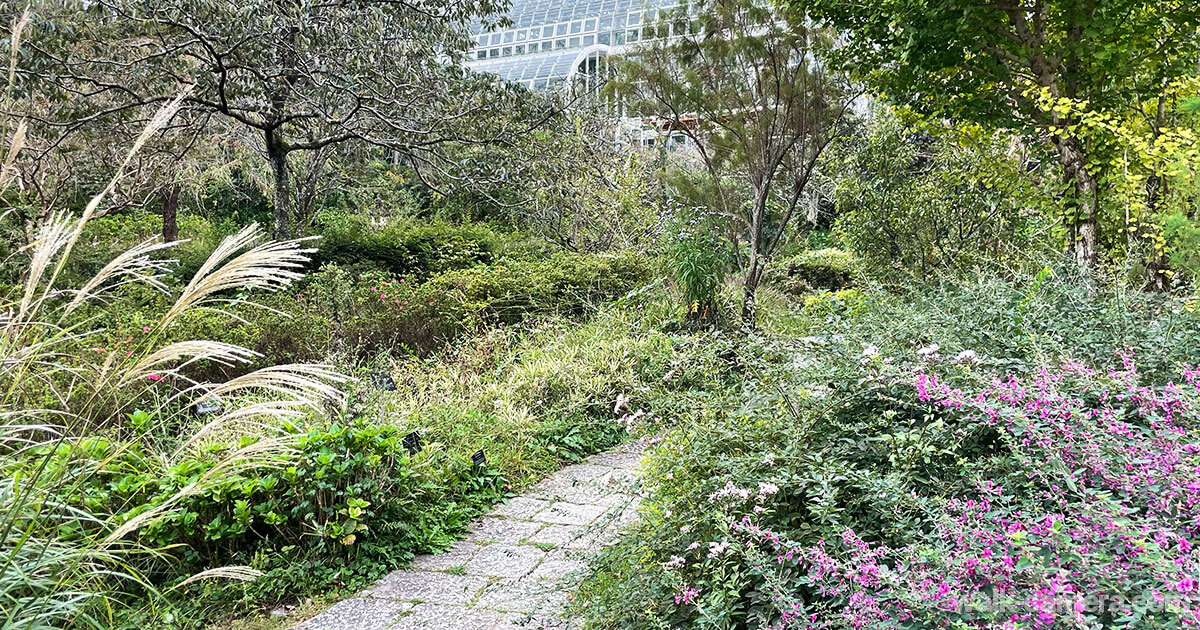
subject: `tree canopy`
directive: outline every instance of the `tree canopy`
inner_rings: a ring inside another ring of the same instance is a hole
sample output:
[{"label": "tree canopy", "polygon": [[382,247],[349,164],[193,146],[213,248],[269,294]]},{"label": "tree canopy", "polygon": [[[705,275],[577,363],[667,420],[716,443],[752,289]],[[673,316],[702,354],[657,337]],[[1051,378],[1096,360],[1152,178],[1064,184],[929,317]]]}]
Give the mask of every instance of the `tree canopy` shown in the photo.
[{"label": "tree canopy", "polygon": [[1144,101],[1158,97],[1171,81],[1194,73],[1200,5],[1184,0],[949,0],[937,3],[918,0],[887,0],[866,4],[844,0],[789,0],[793,11],[843,28],[849,44],[841,49],[876,92],[897,104],[926,115],[1041,132],[1052,140],[1067,180],[1073,184],[1071,214],[1067,217],[1073,255],[1081,263],[1092,267],[1097,263],[1098,229],[1097,175],[1103,168],[1092,146],[1078,129],[1079,111],[1070,104],[1085,103],[1088,110],[1114,112],[1141,110]]},{"label": "tree canopy", "polygon": [[498,101],[511,100],[511,89],[463,70],[459,63],[468,45],[467,30],[470,21],[495,13],[502,5],[494,0],[337,1],[314,3],[287,0],[250,0],[238,3],[210,0],[103,0],[89,3],[71,3],[57,12],[39,13],[33,42],[19,69],[19,89],[34,106],[27,112],[47,133],[65,136],[103,120],[133,116],[185,92],[184,109],[208,113],[253,137],[272,168],[275,188],[275,231],[282,235],[291,234],[298,219],[296,205],[290,198],[289,155],[298,151],[314,151],[348,141],[378,146],[419,166],[436,163],[439,146],[459,139],[486,140],[501,132],[487,123]]}]

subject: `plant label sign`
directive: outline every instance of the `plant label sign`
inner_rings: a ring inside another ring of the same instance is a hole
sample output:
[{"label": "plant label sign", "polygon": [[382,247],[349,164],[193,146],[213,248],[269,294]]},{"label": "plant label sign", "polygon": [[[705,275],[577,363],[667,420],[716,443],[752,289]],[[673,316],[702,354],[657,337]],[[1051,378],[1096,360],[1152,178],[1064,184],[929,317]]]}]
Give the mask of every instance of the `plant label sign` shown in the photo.
[{"label": "plant label sign", "polygon": [[369,375],[370,380],[376,389],[383,391],[396,391],[397,387],[393,379],[390,375],[385,373],[376,372]]},{"label": "plant label sign", "polygon": [[404,436],[402,439],[402,445],[409,454],[414,454],[420,451],[422,447],[421,437],[417,431],[412,431]]},{"label": "plant label sign", "polygon": [[204,416],[219,413],[222,411],[222,407],[217,401],[206,400],[198,403],[193,406],[193,414],[197,416]]}]

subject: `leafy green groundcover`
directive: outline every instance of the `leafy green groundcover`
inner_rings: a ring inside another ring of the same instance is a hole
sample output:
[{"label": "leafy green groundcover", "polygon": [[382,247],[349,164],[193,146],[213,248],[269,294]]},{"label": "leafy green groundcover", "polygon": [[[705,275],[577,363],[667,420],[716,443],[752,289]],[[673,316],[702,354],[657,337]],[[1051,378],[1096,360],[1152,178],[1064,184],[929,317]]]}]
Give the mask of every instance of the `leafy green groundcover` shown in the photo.
[{"label": "leafy green groundcover", "polygon": [[[169,590],[192,574],[214,567],[246,564],[267,573],[252,586],[256,598],[286,598],[315,585],[358,587],[384,570],[405,563],[416,553],[446,547],[471,518],[503,496],[503,481],[498,471],[473,469],[467,454],[444,450],[436,443],[412,455],[402,445],[403,432],[397,427],[353,421],[289,429],[296,442],[294,457],[266,462],[251,470],[225,477],[182,499],[170,515],[141,532],[139,540],[160,553],[143,559],[139,574],[162,590]],[[214,451],[245,448],[254,441],[208,447],[169,466],[138,447],[97,437],[59,446],[49,466],[103,472],[80,476],[63,500],[98,514],[111,514],[119,523],[151,509],[213,471]],[[198,582],[171,596],[183,609],[210,604],[238,588]],[[79,521],[68,521],[53,534],[64,541],[84,534]],[[142,610],[156,623],[186,620],[172,611]],[[30,461],[43,462],[34,451]]]}]

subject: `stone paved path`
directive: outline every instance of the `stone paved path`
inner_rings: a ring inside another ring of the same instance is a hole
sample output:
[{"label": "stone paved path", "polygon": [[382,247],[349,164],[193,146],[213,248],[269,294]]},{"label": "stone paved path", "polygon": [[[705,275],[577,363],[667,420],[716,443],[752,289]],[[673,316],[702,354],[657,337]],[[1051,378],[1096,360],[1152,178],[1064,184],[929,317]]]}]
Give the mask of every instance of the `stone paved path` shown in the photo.
[{"label": "stone paved path", "polygon": [[410,569],[393,572],[353,599],[344,600],[292,630],[499,630],[572,628],[572,623],[562,615],[574,588],[584,576],[587,556],[617,539],[619,529],[637,518],[637,503],[635,469],[641,449],[635,442],[590,457],[583,463],[566,467],[534,486],[528,493],[500,505],[472,526],[465,539],[443,554],[417,556]]}]

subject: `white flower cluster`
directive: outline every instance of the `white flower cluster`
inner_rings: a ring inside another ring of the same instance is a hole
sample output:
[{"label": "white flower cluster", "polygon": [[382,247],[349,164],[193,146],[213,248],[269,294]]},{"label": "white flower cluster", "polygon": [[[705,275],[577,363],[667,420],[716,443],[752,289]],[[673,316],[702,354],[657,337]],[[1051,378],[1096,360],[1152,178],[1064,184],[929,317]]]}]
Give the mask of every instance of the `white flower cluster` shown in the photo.
[{"label": "white flower cluster", "polygon": [[708,556],[710,559],[718,557],[724,553],[729,548],[730,544],[727,540],[720,542],[710,542],[708,546],[709,551]]},{"label": "white flower cluster", "polygon": [[963,350],[955,357],[955,363],[962,365],[976,365],[979,361],[979,356],[974,350]]},{"label": "white flower cluster", "polygon": [[767,482],[758,482],[758,498],[763,499],[772,496],[778,493],[780,489],[777,485]]},{"label": "white flower cluster", "polygon": [[741,488],[735,485],[731,482],[727,482],[723,488],[711,494],[709,498],[714,501],[719,501],[723,499],[736,498],[742,501],[748,500],[752,493],[750,489]]}]

